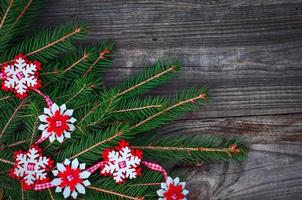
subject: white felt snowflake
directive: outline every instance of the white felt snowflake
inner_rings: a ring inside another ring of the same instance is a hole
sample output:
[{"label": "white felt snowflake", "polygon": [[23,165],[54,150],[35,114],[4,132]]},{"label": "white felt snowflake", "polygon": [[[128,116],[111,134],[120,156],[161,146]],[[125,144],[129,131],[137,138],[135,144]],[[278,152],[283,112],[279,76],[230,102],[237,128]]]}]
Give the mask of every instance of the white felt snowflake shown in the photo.
[{"label": "white felt snowflake", "polygon": [[72,161],[72,163],[69,159],[65,159],[64,163],[57,163],[57,169],[59,170],[53,170],[53,175],[57,177],[50,183],[54,186],[57,186],[55,191],[58,192],[62,192],[63,190],[63,194],[64,198],[68,198],[71,195],[74,199],[78,197],[78,193],[85,194],[86,192],[85,187],[89,186],[90,184],[89,180],[86,179],[91,175],[91,172],[90,172],[86,170],[85,171],[86,165],[85,163],[80,164],[77,158]]},{"label": "white felt snowflake", "polygon": [[38,80],[38,72],[41,68],[41,66],[40,62],[36,61],[31,62],[27,60],[25,56],[20,54],[15,58],[13,62],[3,66],[2,70],[3,76],[2,90],[11,91],[15,92],[17,97],[22,98],[26,97],[27,96],[27,92],[31,89],[38,89],[40,86],[40,80]]},{"label": "white felt snowflake", "polygon": [[101,171],[102,174],[108,174],[112,175],[114,180],[118,183],[123,183],[127,178],[131,179],[135,178],[139,175],[140,175],[141,168],[139,167],[141,163],[141,158],[142,152],[138,150],[134,151],[130,149],[127,143],[123,142],[122,142],[118,144],[121,146],[119,148],[118,146],[118,151],[113,150],[107,151],[105,151],[105,157],[103,154],[103,156],[106,162],[107,161],[104,167]]},{"label": "white felt snowflake", "polygon": [[47,175],[47,171],[52,167],[53,162],[51,159],[41,155],[41,150],[37,147],[32,147],[26,152],[20,152],[20,151],[15,153],[15,162],[14,166],[10,172],[12,177],[16,178],[21,180],[25,189],[28,189],[34,186],[35,183],[40,182],[41,182],[48,179]]},{"label": "white felt snowflake", "polygon": [[40,115],[39,118],[42,123],[38,128],[38,129],[43,131],[42,134],[42,138],[49,138],[50,142],[57,140],[61,143],[64,141],[64,138],[70,138],[71,136],[71,132],[75,131],[75,126],[72,124],[76,122],[76,118],[72,117],[73,111],[72,109],[67,109],[65,104],[64,104],[59,107],[57,104],[53,103],[52,107],[50,108],[44,108],[44,114]]}]

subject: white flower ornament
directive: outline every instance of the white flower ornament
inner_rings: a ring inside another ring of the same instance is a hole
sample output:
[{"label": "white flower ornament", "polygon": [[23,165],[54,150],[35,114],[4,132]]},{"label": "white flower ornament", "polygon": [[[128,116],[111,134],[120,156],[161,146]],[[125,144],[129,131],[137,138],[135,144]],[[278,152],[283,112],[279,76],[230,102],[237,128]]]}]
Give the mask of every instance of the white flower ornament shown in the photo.
[{"label": "white flower ornament", "polygon": [[161,189],[157,191],[158,196],[159,196],[158,200],[187,200],[185,196],[189,193],[189,191],[185,189],[185,182],[180,182],[178,177],[177,176],[174,180],[170,177],[168,177],[165,183],[161,183]]},{"label": "white flower ornament", "polygon": [[71,137],[71,133],[75,130],[75,126],[73,125],[76,121],[76,120],[73,116],[72,118],[73,110],[71,109],[66,109],[66,105],[64,104],[59,107],[57,104],[53,103],[51,107],[52,108],[44,108],[44,114],[40,115],[39,118],[41,122],[42,122],[38,128],[38,129],[42,131],[42,138],[49,138],[50,142],[57,140],[61,143],[64,141],[64,138],[69,138]]},{"label": "white flower ornament", "polygon": [[65,199],[71,196],[75,199],[77,198],[79,192],[81,195],[86,193],[85,187],[89,186],[90,184],[89,180],[86,179],[91,175],[91,172],[90,172],[86,170],[85,171],[86,165],[85,163],[80,164],[77,158],[71,162],[69,159],[65,159],[64,163],[57,163],[57,170],[53,170],[52,172],[53,174],[56,178],[52,180],[51,184],[54,186],[57,186],[55,192],[62,192],[63,190],[63,195]]}]

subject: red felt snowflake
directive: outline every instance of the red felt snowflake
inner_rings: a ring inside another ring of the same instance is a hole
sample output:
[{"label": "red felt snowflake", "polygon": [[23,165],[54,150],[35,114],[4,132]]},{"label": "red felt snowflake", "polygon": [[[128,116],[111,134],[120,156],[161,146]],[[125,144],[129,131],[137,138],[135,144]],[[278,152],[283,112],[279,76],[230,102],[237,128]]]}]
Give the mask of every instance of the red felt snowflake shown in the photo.
[{"label": "red felt snowflake", "polygon": [[14,60],[13,62],[6,64],[2,66],[2,78],[3,80],[2,85],[2,89],[6,91],[11,91],[15,93],[17,97],[22,99],[26,97],[29,90],[34,89],[38,89],[41,85],[41,80],[39,80],[39,72],[41,69],[41,63],[37,61],[31,61],[27,60],[26,56],[19,54]]},{"label": "red felt snowflake", "polygon": [[26,152],[19,151],[15,153],[14,157],[15,161],[14,167],[10,170],[10,174],[13,178],[20,179],[22,184],[22,186],[25,190],[32,189],[35,184],[48,181],[48,178],[47,173],[53,165],[53,161],[49,158],[42,155],[41,153],[41,149],[37,148],[39,147],[32,147]]},{"label": "red felt snowflake", "polygon": [[101,171],[101,174],[106,175],[111,175],[116,182],[120,184],[124,182],[127,178],[131,179],[135,178],[140,175],[141,175],[141,168],[140,166],[142,158],[142,151],[138,150],[134,150],[130,148],[128,143],[124,141],[120,141],[122,142],[119,142],[117,147],[113,148],[114,149],[110,148],[106,149],[103,153],[103,157],[106,162],[106,163]]}]

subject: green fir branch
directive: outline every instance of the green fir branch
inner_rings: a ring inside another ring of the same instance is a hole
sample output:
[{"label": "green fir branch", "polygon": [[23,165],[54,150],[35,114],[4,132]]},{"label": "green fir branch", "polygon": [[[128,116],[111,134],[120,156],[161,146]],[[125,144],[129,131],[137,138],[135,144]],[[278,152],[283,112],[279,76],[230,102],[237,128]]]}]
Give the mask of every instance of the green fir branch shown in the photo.
[{"label": "green fir branch", "polygon": [[35,1],[37,0],[2,0],[0,3],[0,14],[1,18],[0,27],[0,51],[2,52],[6,48],[12,43],[16,41],[19,35],[25,31],[29,26],[34,18],[39,14],[41,10],[44,6],[47,1],[43,0]]},{"label": "green fir branch", "polygon": [[145,158],[155,158],[159,160],[168,160],[174,164],[185,163],[197,163],[195,162],[214,160],[225,161],[231,158],[234,160],[242,160],[246,158],[247,146],[237,138],[225,139],[221,137],[215,136],[200,136],[197,135],[193,136],[165,136],[160,138],[156,137],[145,137],[147,136],[136,138],[132,143],[139,144],[131,147],[143,150]]},{"label": "green fir branch", "polygon": [[67,52],[74,48],[71,42],[74,39],[81,39],[85,35],[86,29],[84,26],[77,24],[73,24],[71,25],[63,26],[56,28],[52,30],[48,29],[43,30],[38,33],[31,36],[24,40],[19,44],[9,50],[5,52],[1,56],[2,65],[11,61],[14,57],[20,53],[22,53],[27,56],[31,57],[31,59],[36,59],[42,62],[48,62],[52,59],[56,58],[60,54]]},{"label": "green fir branch", "polygon": [[206,103],[207,99],[207,91],[205,88],[197,89],[191,88],[193,89],[187,90],[175,96],[175,101],[159,112],[155,113],[156,114],[151,115],[132,126],[130,128],[132,134],[140,133],[149,131],[164,125],[169,122],[174,120],[180,117],[184,114],[188,112],[196,111],[200,109],[199,105],[203,105]]},{"label": "green fir branch", "polygon": [[116,146],[117,142],[121,140],[123,135],[128,131],[128,126],[121,124],[113,127],[109,127],[108,129],[101,131],[90,132],[89,134],[83,135],[80,139],[72,141],[71,140],[67,141],[63,148],[60,151],[56,158],[59,161],[64,161],[66,157],[70,159],[79,158],[83,162],[89,163],[93,163],[100,159],[101,152],[105,149],[109,147]]},{"label": "green fir branch", "polygon": [[[44,85],[39,89],[59,105],[66,104],[68,109],[74,109],[73,117],[77,119],[75,123],[76,130],[72,132],[72,138],[61,143],[57,142],[52,143],[44,142],[39,145],[43,150],[43,155],[52,157],[55,162],[62,162],[67,158],[71,160],[77,158],[88,165],[92,165],[102,160],[102,152],[106,149],[117,145],[118,141],[125,140],[130,142],[133,148],[143,150],[145,160],[166,160],[174,164],[198,163],[202,161],[213,160],[224,161],[228,159],[241,160],[246,158],[247,146],[237,138],[229,139],[213,136],[164,136],[160,138],[145,134],[183,116],[185,113],[200,110],[200,106],[207,103],[207,92],[205,88],[187,90],[177,94],[174,98],[170,99],[166,97],[144,98],[139,96],[158,86],[165,83],[173,77],[180,68],[180,64],[176,61],[167,59],[156,62],[154,66],[146,68],[134,77],[111,89],[104,89],[103,82],[104,71],[112,62],[113,52],[115,48],[115,43],[109,40],[92,47],[75,47],[72,42],[76,39],[81,39],[86,33],[85,26],[78,24],[71,24],[52,29],[44,29],[32,32],[24,39],[23,34],[46,1],[24,0],[2,0],[0,4],[0,59],[1,65],[11,62],[17,54],[21,53],[33,60],[38,60],[42,62],[41,78]],[[26,99],[20,100],[8,92],[0,91],[0,108],[2,112],[0,123],[0,190],[4,192],[4,199],[43,199],[47,200],[62,199],[62,195],[55,193],[52,189],[36,192],[22,190],[19,180],[12,180],[9,175],[9,171],[13,165],[14,151],[26,150],[41,136],[41,132],[37,128],[40,122],[38,117],[46,106],[42,97],[31,91]],[[116,184],[112,177],[102,177],[96,173],[89,177],[92,185],[88,187],[85,199],[127,199],[136,200],[156,198],[156,191],[164,180],[161,173],[152,171],[142,166],[143,170],[142,175],[121,185]]]},{"label": "green fir branch", "polygon": [[165,83],[172,78],[176,71],[180,68],[180,64],[178,62],[171,60],[162,60],[164,61],[159,61],[152,67],[146,68],[141,72],[133,78],[129,80],[127,80],[115,88],[115,89],[119,90],[118,96],[122,96],[123,98],[127,98],[143,94],[151,89],[164,83]]},{"label": "green fir branch", "polygon": [[141,120],[164,109],[168,103],[164,98],[158,97],[156,98],[132,98],[124,100],[121,100],[116,108],[111,112],[110,117],[110,121],[128,121],[129,124],[133,124],[139,120]]}]

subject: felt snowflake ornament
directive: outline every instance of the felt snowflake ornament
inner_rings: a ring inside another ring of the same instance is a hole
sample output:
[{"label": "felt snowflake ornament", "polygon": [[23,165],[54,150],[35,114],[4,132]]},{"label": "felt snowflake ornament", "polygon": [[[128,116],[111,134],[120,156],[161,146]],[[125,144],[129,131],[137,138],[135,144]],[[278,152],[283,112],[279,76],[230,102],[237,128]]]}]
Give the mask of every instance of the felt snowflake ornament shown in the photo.
[{"label": "felt snowflake ornament", "polygon": [[131,179],[135,178],[140,175],[141,175],[141,168],[140,166],[142,158],[142,151],[138,150],[134,150],[130,148],[128,143],[124,141],[118,142],[118,146],[112,149],[110,148],[106,149],[103,153],[103,158],[106,162],[103,168],[100,173],[104,175],[111,175],[116,182],[120,184],[124,182],[127,178]]},{"label": "felt snowflake ornament", "polygon": [[39,80],[39,70],[41,70],[41,63],[37,61],[31,61],[27,60],[25,56],[21,54],[19,54],[13,61],[13,62],[6,64],[2,66],[2,78],[3,80],[2,85],[2,89],[6,91],[11,91],[15,93],[17,97],[22,99],[26,97],[29,90],[34,89],[38,89],[41,85],[41,80]]},{"label": "felt snowflake ornament", "polygon": [[53,103],[51,107],[52,108],[44,108],[44,114],[40,115],[39,118],[41,122],[42,122],[38,128],[40,130],[42,130],[42,138],[49,138],[50,142],[57,140],[61,143],[64,141],[64,138],[70,138],[71,136],[71,132],[75,131],[75,126],[73,125],[76,121],[76,120],[73,116],[72,118],[73,110],[71,109],[66,109],[66,105],[64,104],[59,107],[57,104]]},{"label": "felt snowflake ornament", "polygon": [[32,189],[34,185],[38,183],[42,183],[48,181],[48,178],[47,173],[52,166],[53,166],[53,162],[50,158],[43,156],[42,157],[41,151],[42,150],[37,147],[33,146],[26,152],[19,151],[15,153],[14,157],[15,161],[14,166],[10,171],[10,175],[14,178],[19,179],[21,180],[22,186],[25,190]]},{"label": "felt snowflake ornament", "polygon": [[174,180],[170,177],[168,177],[165,183],[161,183],[161,189],[157,191],[159,198],[158,200],[186,200],[185,196],[189,193],[188,190],[185,189],[185,182],[179,182],[179,178],[177,176]]},{"label": "felt snowflake ornament", "polygon": [[85,171],[86,165],[85,163],[80,164],[77,158],[72,161],[68,160],[70,159],[65,159],[64,163],[57,163],[57,170],[53,170],[52,172],[55,177],[57,177],[50,183],[54,186],[57,186],[55,192],[62,192],[63,190],[63,194],[64,198],[68,198],[71,195],[74,199],[78,197],[78,193],[85,194],[86,192],[85,187],[90,185],[90,183],[87,179],[91,174],[92,173],[86,170]]}]

